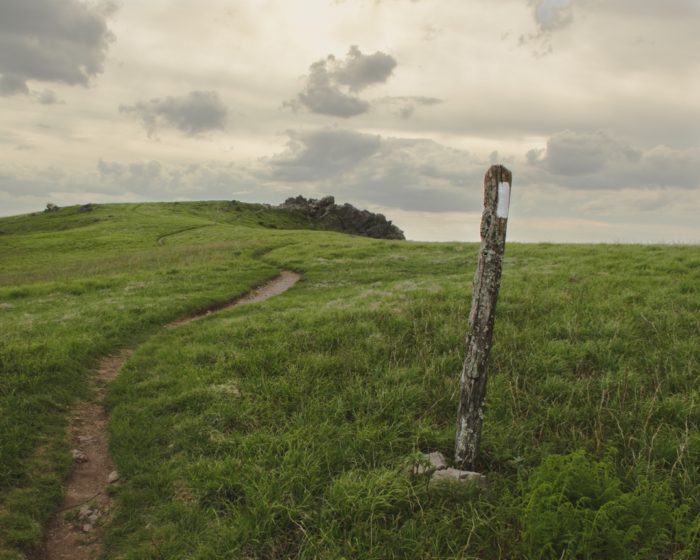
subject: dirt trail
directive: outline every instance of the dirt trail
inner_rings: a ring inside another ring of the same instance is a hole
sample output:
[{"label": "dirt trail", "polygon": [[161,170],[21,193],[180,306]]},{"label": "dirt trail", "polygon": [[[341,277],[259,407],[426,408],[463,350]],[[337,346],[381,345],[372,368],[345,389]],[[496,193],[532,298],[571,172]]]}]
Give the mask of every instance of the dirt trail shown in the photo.
[{"label": "dirt trail", "polygon": [[[111,519],[112,501],[107,490],[109,485],[119,485],[119,474],[115,471],[108,449],[108,416],[102,404],[110,383],[118,374],[124,364],[133,352],[132,348],[103,358],[92,381],[94,399],[80,403],[73,411],[69,431],[75,466],[66,483],[64,500],[47,525],[42,550],[36,560],[96,560],[102,555],[102,529]],[[220,310],[246,304],[258,302],[280,294],[294,285],[301,278],[298,274],[285,271],[279,276],[260,287],[229,302],[217,305],[169,323],[166,328],[175,328]]]}]

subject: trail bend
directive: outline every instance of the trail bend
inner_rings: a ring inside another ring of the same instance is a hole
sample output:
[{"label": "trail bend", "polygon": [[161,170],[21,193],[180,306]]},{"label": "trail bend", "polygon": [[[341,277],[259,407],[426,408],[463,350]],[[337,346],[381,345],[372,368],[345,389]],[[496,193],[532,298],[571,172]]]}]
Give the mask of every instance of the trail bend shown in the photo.
[{"label": "trail bend", "polygon": [[[129,348],[105,357],[100,362],[91,381],[92,398],[75,406],[70,417],[69,434],[72,452],[75,461],[73,470],[65,483],[65,494],[63,500],[46,525],[42,549],[33,557],[37,560],[97,560],[103,554],[103,533],[111,518],[113,501],[108,490],[109,486],[119,484],[119,475],[115,469],[108,447],[108,415],[103,403],[111,381],[116,378],[123,366],[137,348]],[[243,295],[177,319],[164,326],[168,329],[173,329],[224,309],[260,302],[283,293],[297,283],[302,276],[294,272],[285,271],[273,279]]]}]

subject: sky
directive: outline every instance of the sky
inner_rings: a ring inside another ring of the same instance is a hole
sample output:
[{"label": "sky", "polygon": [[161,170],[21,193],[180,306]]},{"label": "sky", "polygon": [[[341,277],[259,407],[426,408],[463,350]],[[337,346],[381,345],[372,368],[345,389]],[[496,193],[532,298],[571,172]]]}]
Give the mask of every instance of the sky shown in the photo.
[{"label": "sky", "polygon": [[700,243],[700,0],[109,0],[0,0],[0,216],[39,211],[50,201],[58,206],[89,203],[194,200],[235,200],[279,204],[289,196],[326,197],[383,213],[415,241],[478,241],[484,174],[491,164],[503,164],[514,173],[507,239],[523,242]]}]

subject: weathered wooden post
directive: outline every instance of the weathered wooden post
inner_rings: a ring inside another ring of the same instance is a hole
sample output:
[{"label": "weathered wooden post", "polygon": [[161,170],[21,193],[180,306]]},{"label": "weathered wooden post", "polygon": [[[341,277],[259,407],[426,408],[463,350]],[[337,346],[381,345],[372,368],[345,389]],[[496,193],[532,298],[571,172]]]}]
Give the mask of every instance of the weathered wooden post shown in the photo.
[{"label": "weathered wooden post", "polygon": [[512,174],[509,170],[500,165],[494,165],[487,172],[484,179],[484,207],[481,224],[481,242],[479,258],[474,279],[471,309],[469,317],[469,331],[466,342],[467,351],[461,375],[461,385],[456,438],[455,463],[470,471],[475,469],[479,448],[483,417],[483,405],[485,397],[487,378],[487,368],[492,338],[505,243]]}]

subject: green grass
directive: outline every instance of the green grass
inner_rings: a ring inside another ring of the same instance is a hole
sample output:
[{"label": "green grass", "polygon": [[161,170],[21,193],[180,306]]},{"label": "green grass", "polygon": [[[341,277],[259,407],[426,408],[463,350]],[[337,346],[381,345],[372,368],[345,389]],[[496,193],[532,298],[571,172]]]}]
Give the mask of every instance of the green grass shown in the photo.
[{"label": "green grass", "polygon": [[[494,337],[480,468],[489,478],[485,488],[428,487],[426,478],[408,476],[417,452],[437,450],[452,456],[458,384],[477,245],[380,241],[325,232],[292,230],[309,225],[265,207],[211,203],[99,206],[92,214],[66,209],[54,214],[0,220],[0,312],[2,375],[0,443],[0,549],[26,551],[37,541],[40,524],[60,497],[59,481],[69,466],[64,430],[69,405],[86,394],[86,377],[98,358],[121,346],[142,342],[109,393],[112,452],[124,481],[118,492],[114,522],[107,536],[107,557],[124,559],[177,558],[695,558],[700,556],[700,397],[697,384],[700,358],[700,248],[678,246],[508,245]],[[283,269],[302,271],[304,279],[287,293],[257,305],[227,310],[171,331],[157,328],[172,318],[242,292]]]}]

